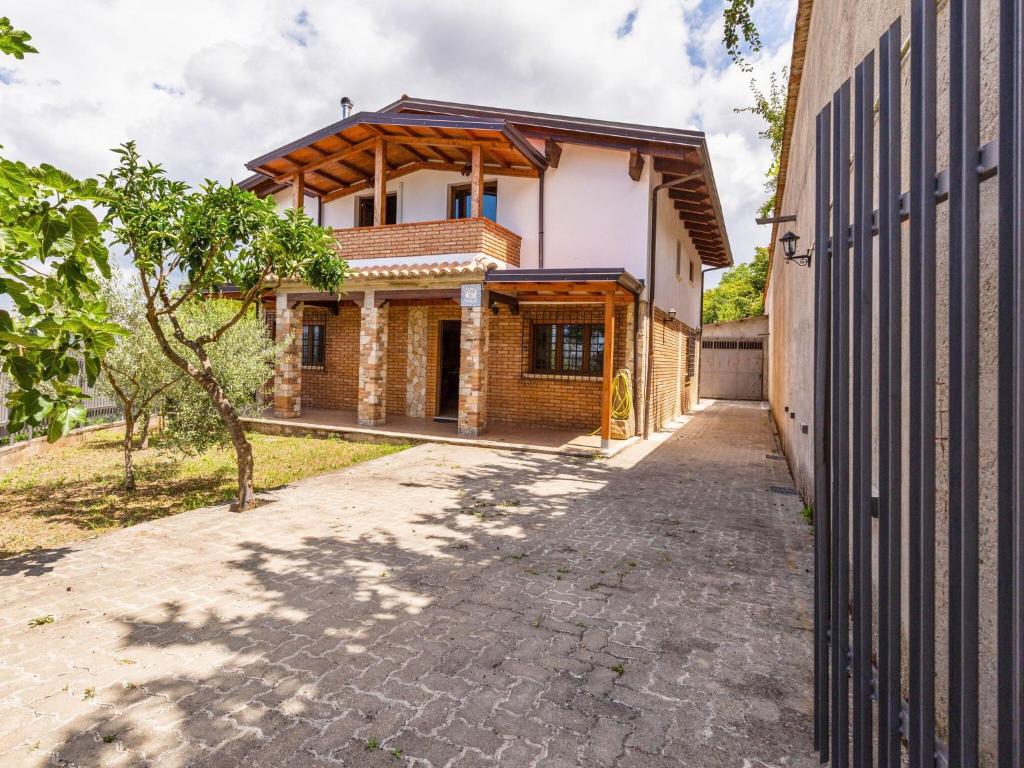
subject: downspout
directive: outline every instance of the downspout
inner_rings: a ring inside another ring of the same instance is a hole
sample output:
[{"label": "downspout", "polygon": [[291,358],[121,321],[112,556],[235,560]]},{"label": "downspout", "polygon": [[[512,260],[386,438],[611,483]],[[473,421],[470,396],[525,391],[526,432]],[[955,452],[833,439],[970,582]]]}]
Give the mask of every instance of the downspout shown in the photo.
[{"label": "downspout", "polygon": [[[709,272],[725,268],[726,265],[720,266],[701,271],[700,302],[700,313],[699,317],[700,323],[700,331],[698,340],[702,345],[703,322],[703,318],[705,275]],[[696,402],[700,404],[700,388],[703,368],[701,364],[698,368],[698,390]]]},{"label": "downspout", "polygon": [[545,171],[541,169],[539,173],[538,224],[538,269],[544,269],[544,191]]},{"label": "downspout", "polygon": [[651,398],[653,382],[654,320],[656,275],[655,270],[655,260],[657,228],[657,208],[658,194],[662,189],[675,187],[687,182],[701,175],[704,170],[699,170],[670,182],[664,182],[652,188],[649,207],[651,212],[651,216],[648,240],[648,257],[647,274],[649,279],[648,298],[648,327],[646,371],[645,387],[644,438],[648,439],[650,435]]}]

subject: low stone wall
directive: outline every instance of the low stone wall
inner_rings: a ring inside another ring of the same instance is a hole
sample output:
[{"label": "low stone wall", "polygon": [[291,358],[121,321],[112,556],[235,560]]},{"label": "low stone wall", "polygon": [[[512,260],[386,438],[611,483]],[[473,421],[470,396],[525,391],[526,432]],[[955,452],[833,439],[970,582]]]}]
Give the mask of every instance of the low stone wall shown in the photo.
[{"label": "low stone wall", "polygon": [[411,437],[375,433],[369,430],[346,430],[340,427],[321,427],[306,423],[284,423],[277,421],[267,421],[256,418],[242,418],[246,431],[263,434],[293,437],[315,437],[321,439],[332,438],[361,443],[378,443],[398,445],[415,444],[430,441],[416,439]]},{"label": "low stone wall", "polygon": [[0,470],[9,469],[32,457],[43,455],[54,450],[78,444],[84,440],[86,436],[94,432],[122,427],[124,422],[119,421],[108,423],[92,425],[74,430],[55,443],[49,443],[45,435],[40,437],[6,446],[0,447]]}]

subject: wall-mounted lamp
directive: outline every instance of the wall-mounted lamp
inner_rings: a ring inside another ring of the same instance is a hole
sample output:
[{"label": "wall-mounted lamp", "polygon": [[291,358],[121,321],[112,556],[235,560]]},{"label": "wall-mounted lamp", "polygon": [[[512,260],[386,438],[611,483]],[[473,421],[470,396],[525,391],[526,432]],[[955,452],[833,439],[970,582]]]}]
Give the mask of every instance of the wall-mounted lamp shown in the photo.
[{"label": "wall-mounted lamp", "polygon": [[784,256],[786,262],[794,262],[800,265],[809,267],[811,263],[812,249],[810,248],[803,254],[797,256],[797,243],[800,237],[791,231],[787,231],[779,240],[783,247]]},{"label": "wall-mounted lamp", "polygon": [[667,313],[669,318],[670,322],[674,321],[676,318],[677,312],[676,308],[672,307],[673,308],[669,308]]},{"label": "wall-mounted lamp", "polygon": [[460,172],[462,176],[469,177],[472,172],[472,168],[471,164],[467,162],[462,168]]}]

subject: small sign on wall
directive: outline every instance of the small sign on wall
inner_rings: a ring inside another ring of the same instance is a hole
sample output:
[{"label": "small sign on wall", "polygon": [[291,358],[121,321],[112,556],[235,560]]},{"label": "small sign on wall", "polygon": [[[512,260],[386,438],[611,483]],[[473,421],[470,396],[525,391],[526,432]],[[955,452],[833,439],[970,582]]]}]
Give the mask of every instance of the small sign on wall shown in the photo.
[{"label": "small sign on wall", "polygon": [[475,308],[481,306],[483,287],[479,284],[465,284],[461,286],[460,303],[461,307]]}]

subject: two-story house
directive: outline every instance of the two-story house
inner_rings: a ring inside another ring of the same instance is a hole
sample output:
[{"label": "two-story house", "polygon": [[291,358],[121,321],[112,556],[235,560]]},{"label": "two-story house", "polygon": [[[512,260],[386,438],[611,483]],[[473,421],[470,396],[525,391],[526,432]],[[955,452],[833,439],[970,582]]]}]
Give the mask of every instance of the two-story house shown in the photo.
[{"label": "two-story house", "polygon": [[327,295],[287,281],[268,302],[279,338],[293,339],[276,369],[273,411],[276,417],[297,417],[306,409],[356,410],[359,425],[382,426],[393,415],[453,422],[460,434],[477,435],[496,423],[601,431],[604,442],[611,438],[612,381],[620,370],[632,385],[636,432],[649,432],[689,409],[696,397],[703,265],[720,268],[733,262],[704,136],[696,132],[425,100],[404,97],[378,111],[350,114],[344,99],[342,120],[248,162],[252,175],[242,186],[302,209],[333,232],[351,270],[343,294]]}]

